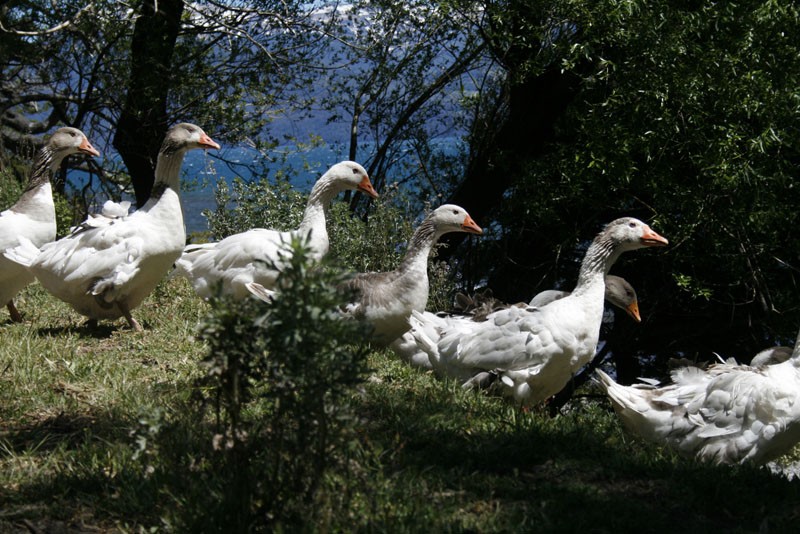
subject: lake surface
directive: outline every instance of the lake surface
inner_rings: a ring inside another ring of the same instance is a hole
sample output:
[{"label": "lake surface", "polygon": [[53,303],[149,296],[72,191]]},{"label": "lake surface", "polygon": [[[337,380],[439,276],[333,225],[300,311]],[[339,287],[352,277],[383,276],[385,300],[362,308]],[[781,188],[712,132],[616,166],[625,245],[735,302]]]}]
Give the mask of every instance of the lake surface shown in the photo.
[{"label": "lake surface", "polygon": [[[321,147],[299,152],[295,147],[279,149],[266,155],[254,149],[242,147],[224,148],[216,156],[209,152],[201,151],[192,151],[187,154],[183,167],[184,175],[183,179],[184,187],[181,195],[187,233],[208,230],[208,222],[202,212],[215,209],[214,191],[223,183],[230,185],[235,178],[241,178],[248,181],[267,176],[272,179],[280,172],[291,174],[290,183],[304,192],[309,191],[318,178],[332,165],[347,158],[347,151],[343,148]],[[253,175],[251,168],[260,169],[257,175]]]},{"label": "lake surface", "polygon": [[[223,183],[230,185],[237,177],[247,181],[268,177],[272,182],[279,173],[287,176],[290,183],[301,191],[307,193],[319,177],[332,165],[349,157],[346,145],[340,144],[301,149],[293,145],[278,147],[265,152],[248,147],[223,147],[218,151],[193,150],[187,153],[182,168],[182,189],[181,196],[187,233],[208,231],[208,221],[202,212],[216,209],[214,192]],[[410,148],[404,155],[398,158],[388,172],[400,180],[409,169],[403,170],[404,165],[416,160],[416,152]],[[449,154],[460,150],[462,141],[458,137],[438,138],[434,143],[437,149]],[[86,185],[89,176],[80,172],[70,172],[69,177],[71,186],[78,190]],[[365,165],[373,155],[371,146],[362,143],[359,150],[363,157],[356,159]],[[90,211],[98,211],[107,198],[97,198],[97,204]],[[133,200],[130,195],[123,195],[123,200]]]},{"label": "lake surface", "polygon": [[[224,147],[218,151],[193,150],[187,153],[182,168],[182,186],[181,197],[187,233],[208,231],[208,221],[202,212],[216,209],[214,192],[223,183],[229,185],[237,178],[251,181],[265,176],[272,180],[279,173],[289,174],[291,184],[307,193],[319,177],[332,165],[347,158],[347,151],[344,147],[338,148],[327,146],[304,150],[293,147],[277,147],[266,154],[253,148],[243,147]],[[69,172],[68,179],[71,187],[78,191],[89,182],[89,175],[79,171]],[[97,213],[108,198],[101,195],[97,200],[97,204],[89,210]],[[135,205],[132,195],[123,193],[121,200],[129,200]]]}]

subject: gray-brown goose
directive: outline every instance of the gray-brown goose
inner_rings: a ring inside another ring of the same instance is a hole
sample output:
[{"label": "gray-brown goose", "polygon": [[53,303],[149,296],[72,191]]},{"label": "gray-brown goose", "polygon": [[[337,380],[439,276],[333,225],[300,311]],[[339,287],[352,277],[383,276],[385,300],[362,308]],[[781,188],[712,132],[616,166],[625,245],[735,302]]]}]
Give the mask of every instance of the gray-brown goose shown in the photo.
[{"label": "gray-brown goose", "polygon": [[401,264],[396,270],[387,272],[375,272],[358,274],[341,286],[342,290],[352,291],[357,298],[346,306],[346,313],[366,322],[372,327],[372,340],[378,344],[386,345],[400,336],[409,329],[408,318],[413,310],[423,311],[427,305],[429,286],[427,268],[429,254],[441,236],[450,232],[465,232],[475,234],[483,234],[482,230],[462,207],[451,204],[445,204],[432,211],[417,228],[411,239],[409,247]]}]

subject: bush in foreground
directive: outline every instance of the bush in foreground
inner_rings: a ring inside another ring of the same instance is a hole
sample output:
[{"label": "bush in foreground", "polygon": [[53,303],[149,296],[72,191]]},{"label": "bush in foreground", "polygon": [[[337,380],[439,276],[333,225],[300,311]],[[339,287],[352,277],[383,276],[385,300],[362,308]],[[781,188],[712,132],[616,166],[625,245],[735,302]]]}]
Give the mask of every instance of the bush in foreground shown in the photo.
[{"label": "bush in foreground", "polygon": [[348,400],[366,371],[366,349],[360,324],[342,319],[336,311],[343,297],[334,287],[342,278],[333,270],[310,265],[306,244],[293,242],[291,262],[279,279],[279,293],[271,305],[248,299],[241,302],[217,301],[201,328],[201,337],[208,343],[208,354],[202,363],[205,373],[199,384],[202,404],[216,409],[216,431],[207,437],[211,445],[198,470],[205,490],[190,492],[176,522],[189,531],[246,531],[281,528],[292,529],[315,524],[315,503],[332,470],[347,469],[347,453],[354,448],[353,417]]}]

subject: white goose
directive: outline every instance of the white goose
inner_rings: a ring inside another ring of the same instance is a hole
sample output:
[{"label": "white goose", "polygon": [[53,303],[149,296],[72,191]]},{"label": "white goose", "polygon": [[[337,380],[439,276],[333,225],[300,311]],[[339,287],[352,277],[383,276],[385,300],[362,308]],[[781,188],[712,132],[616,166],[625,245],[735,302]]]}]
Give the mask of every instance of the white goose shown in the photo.
[{"label": "white goose", "polygon": [[339,286],[344,290],[354,292],[356,299],[345,307],[346,313],[366,322],[372,326],[371,339],[378,344],[385,345],[396,339],[410,328],[408,318],[413,310],[424,311],[428,299],[429,287],[427,268],[428,257],[440,237],[449,232],[464,232],[481,235],[483,231],[462,207],[451,204],[445,204],[432,211],[415,230],[402,263],[396,270],[388,272],[373,272],[359,274]]},{"label": "white goose", "polygon": [[669,446],[686,456],[721,464],[746,463],[763,464],[788,452],[800,439],[800,335],[789,359],[780,363],[755,367],[728,362],[716,364],[705,370],[695,367],[685,367],[672,371],[672,384],[662,387],[632,387],[619,385],[605,373],[598,370],[597,374],[616,411],[628,429],[648,440]]},{"label": "white goose", "polygon": [[27,188],[17,202],[11,207],[0,214],[0,303],[5,303],[13,321],[19,322],[23,319],[14,304],[13,299],[22,288],[34,281],[35,277],[24,267],[5,258],[1,253],[20,245],[20,238],[27,238],[34,246],[39,247],[55,239],[57,230],[55,210],[52,195],[51,176],[60,166],[64,158],[71,154],[80,153],[99,157],[99,152],[94,148],[83,133],[75,128],[65,127],[57,130],[43,147],[36,154]]},{"label": "white goose", "polygon": [[264,298],[260,291],[270,295],[278,275],[282,259],[286,253],[286,245],[295,237],[309,238],[308,243],[313,251],[312,258],[319,260],[329,251],[329,241],[326,225],[326,212],[331,201],[340,192],[346,190],[359,190],[374,198],[378,196],[371,183],[365,169],[357,163],[350,161],[343,161],[331,167],[315,184],[310,193],[303,220],[299,228],[288,232],[260,228],[229,236],[219,242],[186,246],[183,254],[176,264],[175,274],[186,277],[190,281],[198,295],[207,299],[214,295],[219,287],[223,295],[230,295],[239,300],[251,294]]},{"label": "white goose", "polygon": [[180,172],[185,153],[191,149],[218,149],[219,145],[195,125],[182,123],[174,126],[168,131],[159,153],[155,173],[155,181],[151,197],[142,208],[127,216],[104,217],[108,219],[97,227],[88,221],[75,229],[72,234],[58,241],[44,245],[40,251],[29,241],[7,253],[7,257],[29,268],[47,290],[93,322],[98,319],[116,319],[123,315],[134,330],[141,331],[141,326],[129,313],[150,293],[180,255],[185,243],[185,231],[179,195]]},{"label": "white goose", "polygon": [[512,396],[519,402],[528,405],[539,403],[561,390],[573,374],[594,356],[602,320],[605,288],[604,277],[619,255],[626,251],[651,246],[664,246],[668,241],[635,218],[621,218],[612,222],[593,240],[582,262],[577,285],[572,293],[541,308],[525,308],[511,307],[490,314],[485,322],[468,324],[461,322],[445,327],[427,328],[424,315],[416,312],[411,315],[412,332],[421,348],[427,353],[435,370],[440,374],[464,381],[486,371],[496,372],[502,380],[504,394]]},{"label": "white goose", "polygon": [[[605,279],[605,300],[624,311],[637,322],[641,322],[636,292],[629,282],[623,278],[613,275],[607,275]],[[511,306],[493,299],[491,303],[491,310],[478,309],[469,311],[469,315],[457,314],[435,314],[427,311],[423,312],[424,320],[422,321],[427,337],[437,337],[435,329],[446,330],[451,322],[468,321],[485,321],[489,313]],[[411,332],[405,332],[401,337],[392,342],[390,346],[395,353],[404,361],[415,367],[426,369],[434,369],[427,353],[420,348]],[[512,305],[519,307],[542,307],[554,301],[568,296],[570,292],[558,290],[547,290],[539,293],[533,298],[527,306],[523,303]]]}]

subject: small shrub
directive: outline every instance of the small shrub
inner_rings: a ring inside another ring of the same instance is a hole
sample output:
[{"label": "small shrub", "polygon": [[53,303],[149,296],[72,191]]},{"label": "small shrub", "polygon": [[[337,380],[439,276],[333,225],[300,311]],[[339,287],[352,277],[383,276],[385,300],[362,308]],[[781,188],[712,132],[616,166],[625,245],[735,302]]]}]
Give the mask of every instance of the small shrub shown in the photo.
[{"label": "small shrub", "polygon": [[246,531],[282,528],[289,529],[314,526],[320,490],[332,470],[347,467],[347,451],[354,449],[353,418],[349,403],[355,385],[361,382],[366,371],[367,350],[361,323],[342,319],[337,310],[344,298],[334,287],[343,279],[334,269],[311,266],[306,243],[292,242],[292,258],[278,280],[279,293],[271,305],[249,299],[239,302],[217,300],[200,333],[209,346],[208,355],[202,362],[205,374],[199,385],[203,401],[216,409],[217,430],[213,438],[212,471],[206,474],[215,490],[185,509],[188,513],[177,522],[190,531]]}]

